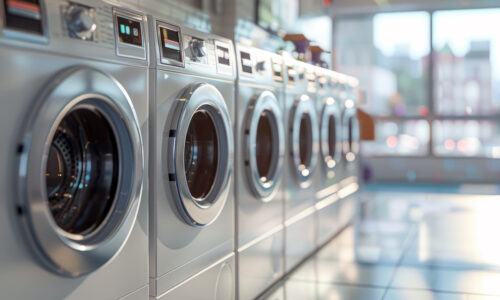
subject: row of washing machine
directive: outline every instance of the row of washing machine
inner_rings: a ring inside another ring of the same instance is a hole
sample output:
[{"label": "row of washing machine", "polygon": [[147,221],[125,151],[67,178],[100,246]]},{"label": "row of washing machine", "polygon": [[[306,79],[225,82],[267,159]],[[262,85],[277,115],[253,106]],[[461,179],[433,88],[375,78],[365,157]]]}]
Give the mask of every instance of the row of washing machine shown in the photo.
[{"label": "row of washing machine", "polygon": [[0,298],[13,299],[251,299],[256,297],[349,222],[354,212],[355,203],[350,196],[357,188],[359,133],[356,112],[357,81],[353,78],[296,61],[291,58],[240,45],[234,46],[230,40],[176,25],[163,18],[161,12],[144,10],[109,1],[25,0],[0,0],[0,64],[2,72],[0,83],[0,240]]}]

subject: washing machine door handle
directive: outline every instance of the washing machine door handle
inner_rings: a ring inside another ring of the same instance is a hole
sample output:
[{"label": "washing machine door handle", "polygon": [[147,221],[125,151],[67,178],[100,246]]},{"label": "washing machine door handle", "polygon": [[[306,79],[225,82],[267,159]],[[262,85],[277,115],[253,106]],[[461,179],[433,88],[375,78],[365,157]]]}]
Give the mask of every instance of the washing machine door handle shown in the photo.
[{"label": "washing machine door handle", "polygon": [[217,88],[210,84],[204,83],[195,83],[187,86],[176,97],[171,119],[166,122],[164,136],[168,136],[163,145],[167,158],[163,160],[167,165],[168,178],[171,194],[179,215],[190,225],[200,227],[206,226],[214,222],[223,210],[229,197],[232,180],[234,142],[232,128],[232,119],[225,100]]}]

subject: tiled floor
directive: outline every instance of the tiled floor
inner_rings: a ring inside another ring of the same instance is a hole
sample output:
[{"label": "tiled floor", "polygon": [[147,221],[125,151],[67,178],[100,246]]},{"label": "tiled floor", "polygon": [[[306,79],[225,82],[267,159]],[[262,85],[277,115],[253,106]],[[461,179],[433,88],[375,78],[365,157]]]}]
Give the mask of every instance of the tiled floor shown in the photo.
[{"label": "tiled floor", "polygon": [[[439,192],[425,193],[422,188],[415,190],[397,188],[380,190],[373,189],[359,193],[361,201],[360,216],[354,225],[348,228],[273,289],[266,299],[295,299],[357,300],[372,299],[397,300],[401,299],[418,300],[487,300],[500,299],[500,196],[480,195],[469,188],[461,193]],[[481,193],[488,190],[476,187]]]}]

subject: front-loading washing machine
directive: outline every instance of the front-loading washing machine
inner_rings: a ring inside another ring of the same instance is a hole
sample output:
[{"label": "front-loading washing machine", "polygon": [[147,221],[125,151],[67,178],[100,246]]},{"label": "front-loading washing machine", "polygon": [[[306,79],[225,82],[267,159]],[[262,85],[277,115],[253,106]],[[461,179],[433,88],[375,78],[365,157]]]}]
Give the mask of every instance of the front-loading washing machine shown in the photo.
[{"label": "front-loading washing machine", "polygon": [[119,299],[143,299],[148,296],[148,221],[147,200],[148,104],[147,85],[148,68],[146,23],[142,14],[101,1],[0,1],[0,63],[3,75],[0,84],[1,103],[0,116],[0,199],[0,299]]},{"label": "front-loading washing machine", "polygon": [[236,102],[235,157],[236,244],[238,268],[238,289],[239,299],[253,299],[283,275],[283,198],[284,194],[282,189],[283,167],[285,152],[285,133],[283,121],[283,56],[255,48],[236,44],[236,54],[238,69],[237,92]]},{"label": "front-loading washing machine", "polygon": [[[156,67],[150,69],[153,98],[150,104],[150,114],[153,121],[150,134],[151,141],[150,220],[150,296],[159,298],[178,288],[184,282],[214,264],[224,264],[222,279],[214,275],[206,285],[211,285],[214,290],[227,288],[234,292],[234,265],[224,263],[234,255],[234,218],[233,167],[234,85],[236,70],[233,45],[230,40],[213,35],[178,26],[151,16],[150,20],[151,52]],[[216,292],[202,295],[207,299],[213,298]]]},{"label": "front-loading washing machine", "polygon": [[359,189],[361,177],[360,174],[360,157],[359,153],[360,147],[360,128],[357,116],[358,94],[358,81],[356,78],[340,74],[337,77],[337,92],[342,102],[342,159],[341,166],[342,174],[341,189],[338,194],[341,199],[339,206],[338,221],[340,227],[344,227],[350,223],[355,215],[357,210],[357,198],[354,193]]},{"label": "front-loading washing machine", "polygon": [[315,105],[316,79],[313,66],[296,60],[290,57],[284,57],[284,65],[287,81],[284,89],[285,115],[284,120],[286,135],[286,143],[287,147],[284,166],[285,200],[285,270],[289,271],[314,250],[316,244],[315,191],[314,180],[318,162],[319,150],[319,131],[318,118]]},{"label": "front-loading washing machine", "polygon": [[319,246],[325,243],[330,237],[336,233],[339,228],[338,219],[338,202],[339,198],[337,193],[340,189],[341,171],[342,147],[342,128],[340,99],[333,92],[333,82],[339,74],[327,69],[317,67],[316,70],[318,85],[316,100],[316,107],[319,118],[320,154],[318,166],[318,171],[315,178],[315,189],[317,216],[318,220],[317,227],[317,241]]}]

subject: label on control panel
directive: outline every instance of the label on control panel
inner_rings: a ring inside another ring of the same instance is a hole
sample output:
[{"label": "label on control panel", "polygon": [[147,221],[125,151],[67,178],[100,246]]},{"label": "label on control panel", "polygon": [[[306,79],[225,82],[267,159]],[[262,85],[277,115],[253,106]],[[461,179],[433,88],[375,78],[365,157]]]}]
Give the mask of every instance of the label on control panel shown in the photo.
[{"label": "label on control panel", "polygon": [[162,63],[174,65],[183,65],[182,46],[180,36],[180,29],[175,26],[163,23],[159,23],[158,28],[160,52]]},{"label": "label on control panel", "polygon": [[246,73],[251,74],[253,73],[251,56],[250,53],[242,51],[240,51],[240,56],[241,62],[242,72]]},{"label": "label on control panel", "polygon": [[218,73],[223,74],[229,75],[233,75],[233,70],[231,65],[230,46],[229,44],[219,41],[216,40],[215,43],[217,70]]},{"label": "label on control panel", "polygon": [[44,34],[43,27],[43,17],[42,19],[40,0],[8,0],[4,2],[5,12],[5,24],[7,28],[17,30],[23,31],[29,33],[35,34],[42,35]]}]

